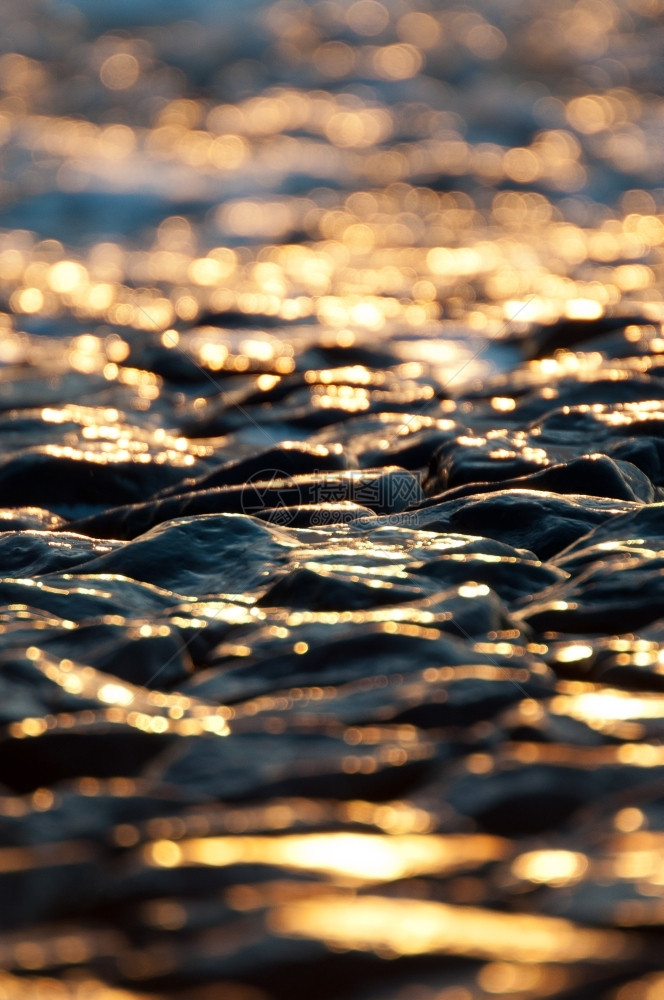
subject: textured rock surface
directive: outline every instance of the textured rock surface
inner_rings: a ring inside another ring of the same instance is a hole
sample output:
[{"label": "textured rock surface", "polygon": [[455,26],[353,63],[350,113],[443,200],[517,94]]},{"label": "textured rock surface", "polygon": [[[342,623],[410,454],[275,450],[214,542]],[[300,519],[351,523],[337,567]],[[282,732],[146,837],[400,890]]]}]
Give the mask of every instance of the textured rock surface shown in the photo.
[{"label": "textured rock surface", "polygon": [[661,0],[561,0],[523,4],[358,0],[215,2],[2,0],[0,21],[0,1000],[655,1000],[664,994],[662,964],[664,805],[664,372]]}]

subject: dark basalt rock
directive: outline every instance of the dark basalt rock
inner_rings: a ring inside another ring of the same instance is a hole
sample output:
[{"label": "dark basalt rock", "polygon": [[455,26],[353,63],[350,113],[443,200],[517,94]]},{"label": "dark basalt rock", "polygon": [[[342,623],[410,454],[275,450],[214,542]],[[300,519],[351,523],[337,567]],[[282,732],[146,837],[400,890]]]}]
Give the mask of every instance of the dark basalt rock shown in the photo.
[{"label": "dark basalt rock", "polygon": [[242,487],[248,481],[264,481],[272,479],[285,479],[297,475],[307,475],[347,469],[348,464],[340,448],[327,448],[321,445],[313,446],[303,442],[286,442],[277,447],[268,449],[250,458],[228,462],[195,479],[185,479],[157,494],[153,499],[158,499],[190,492],[201,491],[215,487],[236,485]]},{"label": "dark basalt rock", "polygon": [[511,424],[525,425],[530,422],[534,423],[554,409],[560,409],[566,406],[580,406],[604,404],[610,399],[612,405],[623,403],[634,403],[638,401],[648,401],[661,396],[664,391],[664,380],[627,372],[621,373],[623,378],[617,378],[615,372],[602,377],[604,373],[601,371],[594,376],[588,375],[578,378],[565,377],[554,386],[546,385],[536,391],[521,395],[514,410],[501,417]]},{"label": "dark basalt rock", "polygon": [[188,437],[197,438],[231,434],[252,425],[264,443],[271,441],[276,447],[281,440],[307,437],[346,419],[350,412],[360,411],[365,414],[400,413],[408,414],[421,411],[433,403],[431,387],[418,381],[399,379],[390,369],[386,372],[351,367],[334,370],[297,372],[275,384],[273,388],[261,390],[252,376],[227,387],[222,382],[220,395],[209,398],[182,421],[182,430]]},{"label": "dark basalt rock", "polygon": [[[604,455],[617,461],[629,461],[657,486],[663,481],[664,455],[664,416],[660,404],[655,402],[643,407],[635,403],[581,404],[550,409],[539,418],[522,427],[511,425],[502,430],[494,429],[476,434],[466,432],[446,442],[432,457],[423,485],[429,496],[477,483],[511,483],[516,479],[535,474],[552,465],[567,465],[577,459]],[[638,477],[637,495],[651,496],[642,477]],[[620,485],[617,479],[609,489],[623,491],[632,488],[634,477],[632,472],[630,485]],[[659,392],[650,386],[648,395]]]},{"label": "dark basalt rock", "polygon": [[152,690],[161,690],[183,682],[193,671],[193,664],[184,640],[175,628],[167,629],[160,635],[141,635],[140,626],[132,628],[127,619],[114,622],[102,621],[81,624],[79,628],[69,634],[63,634],[63,630],[55,630],[51,637],[45,636],[40,645],[43,650],[56,657],[72,658],[105,673]]},{"label": "dark basalt rock", "polygon": [[470,581],[490,586],[507,605],[521,598],[527,597],[568,578],[564,572],[543,563],[495,557],[450,554],[426,562],[411,571],[417,575],[422,575],[448,585],[462,584]]},{"label": "dark basalt rock", "polygon": [[418,480],[405,470],[394,468],[374,470],[331,472],[323,477],[312,474],[279,479],[275,478],[250,480],[242,486],[216,487],[110,509],[101,514],[70,522],[69,530],[99,538],[132,539],[169,520],[211,514],[227,513],[251,515],[255,513],[318,503],[348,501],[365,506],[379,514],[397,513],[423,498]]},{"label": "dark basalt rock", "polygon": [[546,462],[544,457],[530,458],[505,446],[502,441],[489,443],[482,439],[474,440],[464,437],[446,443],[437,450],[431,460],[423,487],[428,496],[436,496],[449,490],[472,483],[493,482],[499,484],[505,479],[511,479],[526,476],[541,469]]},{"label": "dark basalt rock", "polygon": [[605,455],[589,455],[563,463],[554,464],[531,474],[494,483],[473,483],[448,490],[442,495],[435,496],[419,506],[433,505],[443,499],[448,500],[506,489],[527,489],[553,493],[593,496],[646,503],[653,503],[658,492],[645,473],[629,462],[613,459]]},{"label": "dark basalt rock", "polygon": [[63,531],[59,532],[25,529],[3,532],[0,536],[0,573],[6,577],[25,577],[54,572],[64,572],[92,560],[116,547],[113,543],[96,541],[85,536]]},{"label": "dark basalt rock", "polygon": [[604,316],[591,320],[569,319],[561,319],[552,324],[537,324],[525,338],[520,338],[518,342],[526,358],[534,360],[551,356],[557,350],[568,349],[582,345],[592,350],[594,341],[614,331],[621,330],[628,326],[646,326],[651,322],[639,315],[625,316]]},{"label": "dark basalt rock", "polygon": [[589,546],[610,542],[614,543],[622,541],[627,542],[633,539],[641,539],[640,544],[650,547],[664,545],[664,502],[659,502],[619,513],[609,521],[598,525],[587,537],[561,554],[561,559],[566,560]]},{"label": "dark basalt rock", "polygon": [[[401,467],[412,470],[424,468],[429,462],[433,451],[437,450],[450,440],[450,432],[440,429],[432,428],[410,434],[403,433],[395,438],[391,433],[387,434],[384,447],[370,448],[359,456],[359,463],[361,467],[376,467],[383,464],[388,465],[397,464]],[[404,421],[404,426],[407,431],[407,426]]]},{"label": "dark basalt rock", "polygon": [[40,631],[40,612],[55,616],[63,629],[67,628],[66,622],[80,623],[114,614],[129,618],[144,616],[152,618],[173,603],[173,594],[167,590],[128,578],[120,574],[115,579],[109,580],[106,574],[88,574],[86,565],[84,574],[54,573],[46,574],[42,577],[17,579],[0,578],[0,605],[21,606],[27,616],[34,615],[33,628]]},{"label": "dark basalt rock", "polygon": [[[287,605],[296,609],[329,612],[343,612],[395,607],[394,616],[407,619],[410,609],[414,620],[425,620],[431,627],[465,637],[513,628],[515,624],[496,593],[471,587],[466,591],[457,588],[440,590],[439,581],[425,580],[420,577],[408,577],[404,580],[377,579],[368,574],[364,579],[355,575],[345,576],[338,572],[300,568],[282,577],[258,600],[258,605],[275,608]],[[471,581],[467,575],[462,581]],[[404,609],[397,605],[408,605]]]},{"label": "dark basalt rock", "polygon": [[[442,532],[452,531],[496,539],[509,545],[530,550],[541,560],[549,559],[588,532],[596,525],[633,508],[629,501],[594,498],[573,495],[565,497],[528,490],[512,489],[436,503],[391,519],[393,523],[407,523],[420,529]],[[358,528],[378,525],[381,521],[373,520],[355,522]]]},{"label": "dark basalt rock", "polygon": [[[233,836],[236,829],[288,836],[293,830],[376,831],[371,803],[425,811],[429,827],[458,834],[483,831],[544,846],[569,831],[571,851],[581,851],[582,817],[597,811],[611,830],[624,803],[642,808],[662,723],[649,701],[664,689],[658,658],[664,618],[664,521],[659,500],[664,457],[659,378],[625,360],[615,380],[600,367],[592,377],[544,379],[539,369],[519,368],[503,383],[439,404],[423,383],[401,381],[397,364],[391,371],[335,369],[326,347],[313,344],[297,359],[309,369],[258,384],[255,373],[221,372],[218,396],[182,402],[162,387],[147,429],[123,415],[122,432],[139,440],[172,469],[173,483],[137,474],[141,502],[108,506],[117,495],[108,471],[108,496],[76,490],[87,460],[58,494],[66,508],[105,507],[68,523],[43,507],[0,511],[0,659],[1,764],[13,770],[5,798],[52,787],[57,809],[5,817],[3,837],[20,847],[40,837],[95,839],[118,860],[126,850],[117,836],[138,844],[130,866],[111,868],[100,858],[91,895],[71,893],[75,916],[90,899],[102,915],[126,906],[123,925],[153,941],[136,899],[186,899],[187,921],[193,900],[247,885],[308,879],[278,864],[164,868],[146,863],[153,842]],[[643,709],[606,724],[583,714],[587,690],[601,697],[607,684],[642,693]],[[48,877],[19,911],[27,925],[68,916],[62,886]],[[4,418],[13,456],[40,447],[44,430],[37,410]],[[499,908],[524,889],[507,861],[495,878],[476,865],[470,878]],[[187,461],[172,461],[163,437],[222,430],[232,433],[187,445]],[[57,442],[102,419],[96,404],[64,415]],[[647,742],[644,768],[623,766],[621,743]],[[544,913],[562,905],[551,886],[528,893]],[[29,502],[50,505],[51,478],[31,485]],[[217,737],[219,703],[226,703],[232,736]],[[495,409],[493,399],[514,384],[515,406]],[[151,356],[149,336],[131,357],[138,367]],[[261,826],[272,816],[293,816],[284,831]],[[444,873],[436,875],[442,895],[459,891]],[[345,397],[368,407],[357,412],[336,404]],[[317,410],[330,385],[344,390]],[[174,364],[169,373],[186,391],[186,379]],[[228,906],[222,913],[236,927],[237,914]]]},{"label": "dark basalt rock", "polygon": [[604,449],[606,454],[613,457],[617,460],[626,461],[640,469],[654,484],[661,488],[664,483],[664,440],[652,437],[639,437],[639,438],[620,440],[605,444]]},{"label": "dark basalt rock", "polygon": [[[299,629],[294,638],[306,646],[296,649],[293,641],[276,656],[270,643],[271,632],[256,635],[252,655],[239,659],[233,656],[233,645],[223,641],[208,653],[208,669],[197,674],[178,688],[184,693],[207,701],[234,703],[293,686],[335,685],[339,690],[331,692],[331,711],[336,712],[337,696],[343,705],[342,718],[359,723],[366,712],[372,720],[392,717],[396,710],[394,706],[403,699],[407,705],[427,700],[429,687],[422,685],[421,671],[441,663],[452,666],[468,663],[467,641],[469,634],[485,636],[495,624],[500,609],[496,597],[480,598],[479,610],[471,598],[460,598],[457,593],[448,592],[438,601],[438,611],[447,610],[448,631],[430,628],[426,630],[385,628],[384,622],[333,620],[317,621]],[[474,650],[474,664],[484,664],[488,674],[523,685],[533,691],[550,691],[551,675],[547,669],[532,674],[527,658],[515,664],[510,657]],[[396,607],[392,618],[400,616],[408,623],[408,608]],[[453,629],[460,619],[470,626],[468,630]],[[235,635],[238,642],[247,636],[241,628]],[[319,704],[319,710],[327,714],[327,702]],[[512,635],[519,634],[513,626]]]},{"label": "dark basalt rock", "polygon": [[163,734],[156,738],[154,733],[144,733],[128,727],[110,728],[105,732],[68,733],[64,732],[49,734],[38,740],[0,740],[0,769],[5,777],[4,784],[14,792],[25,793],[79,776],[81,772],[81,753],[85,754],[84,775],[96,777],[137,776],[148,762],[173,743],[173,735]]},{"label": "dark basalt rock", "polygon": [[67,523],[65,519],[49,510],[42,508],[29,506],[31,507],[24,507],[0,508],[0,532],[29,530],[40,531],[54,531],[67,528]]},{"label": "dark basalt rock", "polygon": [[222,514],[179,519],[161,524],[120,548],[89,561],[84,568],[87,575],[119,574],[163,588],[169,588],[182,594],[240,593],[267,583],[278,564],[286,559],[287,548],[274,532],[257,520],[236,515]]},{"label": "dark basalt rock", "polygon": [[259,600],[257,604],[269,607],[287,606],[296,609],[309,609],[315,611],[337,611],[365,609],[385,605],[392,605],[410,601],[417,602],[422,593],[414,587],[400,586],[391,581],[380,581],[380,587],[371,587],[371,580],[363,580],[356,577],[345,577],[338,573],[302,568],[293,571],[276,581]]},{"label": "dark basalt rock", "polygon": [[550,765],[536,763],[520,767],[511,761],[488,776],[471,774],[460,777],[446,790],[446,800],[462,814],[473,818],[482,830],[501,836],[524,837],[564,826],[576,812],[592,801],[622,789],[628,789],[636,779],[646,783],[637,768],[599,767],[590,772],[570,766]]},{"label": "dark basalt rock", "polygon": [[621,632],[633,631],[664,616],[664,557],[643,559],[640,555],[624,555],[610,563],[599,559],[569,581],[557,584],[529,600],[520,615],[539,632],[554,631],[565,633],[597,633],[612,634],[615,629],[615,622],[619,620]]},{"label": "dark basalt rock", "polygon": [[182,470],[165,463],[159,464],[153,462],[141,463],[131,460],[113,462],[91,461],[52,455],[37,450],[13,456],[0,465],[0,503],[4,506],[29,506],[35,498],[37,482],[41,493],[48,496],[51,507],[64,513],[76,507],[106,508],[109,494],[124,503],[135,502],[180,479]]}]

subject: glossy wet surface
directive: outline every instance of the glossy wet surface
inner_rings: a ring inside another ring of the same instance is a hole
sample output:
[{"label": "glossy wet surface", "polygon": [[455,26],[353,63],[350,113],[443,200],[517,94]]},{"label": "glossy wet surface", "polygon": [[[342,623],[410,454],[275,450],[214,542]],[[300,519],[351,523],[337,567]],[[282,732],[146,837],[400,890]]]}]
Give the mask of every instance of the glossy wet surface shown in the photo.
[{"label": "glossy wet surface", "polygon": [[151,2],[105,10],[81,0],[76,5],[6,4],[0,65],[0,121],[6,172],[0,209],[0,886],[0,999],[140,1000],[488,1000],[492,997],[651,1000],[664,988],[660,935],[664,914],[664,584],[664,424],[660,4],[624,0],[538,6],[351,3],[192,4],[189,17]]}]

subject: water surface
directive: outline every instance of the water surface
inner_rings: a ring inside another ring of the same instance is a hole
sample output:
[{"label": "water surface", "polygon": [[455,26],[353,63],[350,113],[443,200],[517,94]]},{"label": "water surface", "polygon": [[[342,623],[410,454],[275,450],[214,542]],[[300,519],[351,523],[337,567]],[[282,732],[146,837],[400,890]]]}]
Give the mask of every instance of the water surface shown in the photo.
[{"label": "water surface", "polygon": [[659,933],[663,917],[664,428],[661,2],[652,0],[446,5],[416,0],[159,4],[8,2],[0,10],[0,326],[0,880],[0,997],[142,1000],[487,1000],[491,997],[650,1000],[663,990]]}]

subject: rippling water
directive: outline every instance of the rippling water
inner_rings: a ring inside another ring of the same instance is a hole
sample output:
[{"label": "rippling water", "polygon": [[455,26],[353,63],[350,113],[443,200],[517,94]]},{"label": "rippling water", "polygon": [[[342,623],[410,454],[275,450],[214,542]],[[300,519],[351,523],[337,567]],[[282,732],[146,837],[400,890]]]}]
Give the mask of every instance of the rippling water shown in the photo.
[{"label": "rippling water", "polygon": [[654,1000],[664,992],[660,931],[664,918],[664,574],[663,93],[661,0],[440,4],[430,0],[254,0],[250,3],[6,0],[0,11],[0,665],[0,921],[1,1000],[486,1000],[498,996],[527,1000]]}]

